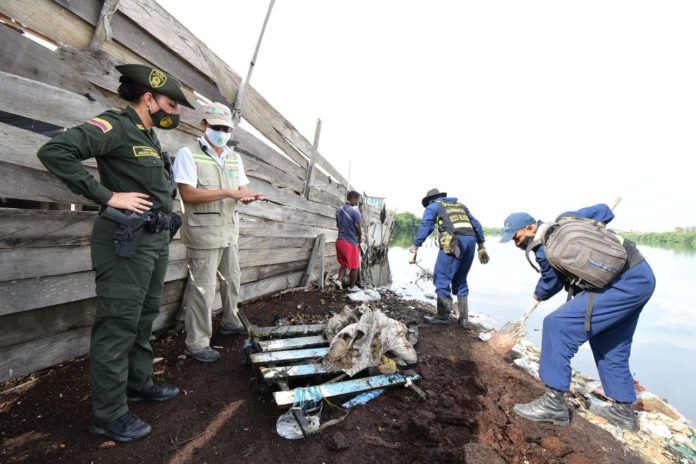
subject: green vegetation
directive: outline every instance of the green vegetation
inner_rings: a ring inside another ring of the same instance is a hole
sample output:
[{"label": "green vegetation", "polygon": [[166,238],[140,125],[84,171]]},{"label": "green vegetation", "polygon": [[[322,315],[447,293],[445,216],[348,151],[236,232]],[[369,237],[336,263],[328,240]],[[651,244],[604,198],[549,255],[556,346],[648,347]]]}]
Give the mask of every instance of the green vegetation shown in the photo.
[{"label": "green vegetation", "polygon": [[420,218],[409,212],[397,213],[392,236],[390,242],[390,246],[402,247],[406,248],[410,247],[415,236],[421,221]]},{"label": "green vegetation", "polygon": [[[671,232],[621,232],[622,236],[637,243],[657,247],[669,248],[680,251],[696,252],[696,226],[689,227],[680,227]],[[391,240],[391,246],[409,247],[412,243],[422,219],[409,212],[404,212],[396,214],[396,220],[393,233]],[[501,236],[503,232],[503,228],[492,228],[484,227],[484,232],[487,237]]]},{"label": "green vegetation", "polygon": [[486,237],[492,236],[495,237],[499,237],[503,235],[504,231],[504,229],[499,227],[490,228],[488,227],[484,227],[484,233]]},{"label": "green vegetation", "polygon": [[656,247],[663,247],[683,251],[696,251],[696,227],[693,226],[684,228],[680,227],[671,232],[620,232],[620,236],[638,243]]}]

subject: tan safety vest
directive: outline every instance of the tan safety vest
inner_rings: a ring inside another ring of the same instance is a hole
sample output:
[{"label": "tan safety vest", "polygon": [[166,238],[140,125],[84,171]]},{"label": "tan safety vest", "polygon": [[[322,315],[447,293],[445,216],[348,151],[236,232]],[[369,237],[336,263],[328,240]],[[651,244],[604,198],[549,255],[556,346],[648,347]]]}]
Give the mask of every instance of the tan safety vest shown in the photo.
[{"label": "tan safety vest", "polygon": [[[225,248],[237,239],[238,231],[237,224],[239,220],[238,214],[237,201],[230,198],[204,203],[184,203],[185,209],[181,231],[182,242],[188,247],[200,249]],[[233,151],[227,155],[223,169],[214,157],[218,157],[212,150],[206,147],[209,154],[204,152],[199,142],[187,146],[192,154],[197,170],[197,188],[206,189],[230,189],[235,190],[239,189],[240,169],[240,156]]]}]

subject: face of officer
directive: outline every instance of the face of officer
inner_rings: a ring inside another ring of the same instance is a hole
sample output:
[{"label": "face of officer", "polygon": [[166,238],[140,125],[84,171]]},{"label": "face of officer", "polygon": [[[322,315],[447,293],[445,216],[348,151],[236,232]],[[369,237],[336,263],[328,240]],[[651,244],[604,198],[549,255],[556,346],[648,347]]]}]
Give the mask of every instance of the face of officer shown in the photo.
[{"label": "face of officer", "polygon": [[165,95],[146,92],[141,99],[141,104],[145,106],[150,120],[150,125],[145,119],[141,118],[146,127],[156,127],[167,130],[173,129],[177,127],[179,123],[179,104],[171,98]]},{"label": "face of officer", "polygon": [[531,243],[535,235],[537,228],[537,224],[533,223],[521,229],[517,230],[516,234],[513,237],[514,242],[517,247],[525,251],[530,242]]}]

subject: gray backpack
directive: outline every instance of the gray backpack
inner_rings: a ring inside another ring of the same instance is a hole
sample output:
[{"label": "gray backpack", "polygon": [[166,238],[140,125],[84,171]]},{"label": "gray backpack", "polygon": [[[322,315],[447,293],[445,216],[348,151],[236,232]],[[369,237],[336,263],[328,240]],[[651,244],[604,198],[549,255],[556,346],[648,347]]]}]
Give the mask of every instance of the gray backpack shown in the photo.
[{"label": "gray backpack", "polygon": [[541,244],[545,245],[545,254],[551,266],[566,277],[572,286],[585,290],[595,290],[604,288],[623,272],[627,264],[627,251],[623,244],[623,240],[601,222],[585,218],[575,217],[558,217],[555,223],[551,224],[546,232],[541,234],[541,238],[532,242],[527,249],[527,258],[534,268],[538,270],[529,257],[529,252]]}]

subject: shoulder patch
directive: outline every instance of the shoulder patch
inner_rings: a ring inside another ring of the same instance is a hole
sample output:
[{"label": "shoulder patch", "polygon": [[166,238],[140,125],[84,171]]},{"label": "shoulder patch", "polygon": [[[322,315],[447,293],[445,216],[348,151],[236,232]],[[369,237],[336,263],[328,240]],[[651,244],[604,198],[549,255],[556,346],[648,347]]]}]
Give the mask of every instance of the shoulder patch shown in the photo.
[{"label": "shoulder patch", "polygon": [[113,129],[113,126],[106,120],[102,118],[94,118],[92,119],[87,121],[87,123],[95,126],[99,128],[103,133],[107,133],[109,131]]},{"label": "shoulder patch", "polygon": [[159,158],[159,153],[153,148],[149,146],[132,146],[133,152],[136,157],[155,157]]}]

